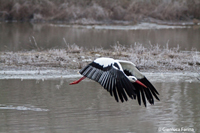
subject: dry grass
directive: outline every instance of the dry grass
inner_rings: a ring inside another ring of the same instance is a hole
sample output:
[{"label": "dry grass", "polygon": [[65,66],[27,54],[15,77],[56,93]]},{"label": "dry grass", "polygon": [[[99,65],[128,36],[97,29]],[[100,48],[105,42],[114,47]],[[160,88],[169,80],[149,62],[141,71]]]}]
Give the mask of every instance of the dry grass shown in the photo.
[{"label": "dry grass", "polygon": [[72,1],[68,0],[58,0],[60,1],[52,0],[0,0],[0,20],[3,21],[7,20],[12,21],[16,20],[23,21],[64,21],[70,23],[93,23],[97,21],[109,22],[117,20],[134,22],[139,21],[152,21],[156,19],[160,20],[169,21],[176,21],[185,20],[200,19],[200,0],[189,0],[191,1],[183,0],[168,0],[170,1],[162,0],[125,0],[121,1],[105,0],[85,0],[81,1],[75,0]]},{"label": "dry grass", "polygon": [[[176,48],[170,49],[168,48],[168,44],[162,48],[158,45],[154,46],[151,46],[147,48],[142,45],[143,44],[136,43],[127,47],[126,47],[118,43],[116,45],[112,46],[110,50],[106,50],[102,48],[95,48],[88,50],[82,48],[75,44],[71,45],[67,44],[66,49],[54,49],[42,51],[14,52],[0,52],[0,66],[7,68],[11,67],[18,68],[25,68],[23,67],[35,69],[39,67],[40,68],[45,68],[49,67],[58,68],[63,68],[68,70],[73,69],[79,69],[85,66],[92,61],[97,58],[102,57],[111,57],[116,59],[120,59],[132,61],[133,63],[137,64],[138,67],[144,71],[146,70],[159,71],[187,71],[198,72],[200,68],[200,53],[196,51],[192,51],[188,52],[180,51],[178,45]],[[80,52],[72,52],[78,50]]]}]

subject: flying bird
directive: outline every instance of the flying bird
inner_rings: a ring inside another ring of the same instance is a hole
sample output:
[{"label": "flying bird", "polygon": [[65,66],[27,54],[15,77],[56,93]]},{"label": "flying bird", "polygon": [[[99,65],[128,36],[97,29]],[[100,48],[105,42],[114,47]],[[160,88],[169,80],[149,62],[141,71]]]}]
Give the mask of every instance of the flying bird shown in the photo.
[{"label": "flying bird", "polygon": [[158,96],[159,94],[157,90],[155,88],[148,80],[139,70],[136,66],[136,65],[129,61],[121,60],[116,60],[112,58],[108,58],[102,57],[96,59],[85,67],[79,71],[79,73],[84,76],[78,80],[75,81],[70,83],[70,85],[77,84],[81,81],[87,77],[88,78],[93,80],[97,82],[109,92],[112,97],[114,95],[115,100],[118,102],[119,100],[123,102],[128,100],[128,97],[132,99],[137,99],[139,105],[141,105],[141,101],[143,101],[144,106],[146,107],[146,99],[150,104],[154,104],[154,97],[158,100],[159,100]]}]

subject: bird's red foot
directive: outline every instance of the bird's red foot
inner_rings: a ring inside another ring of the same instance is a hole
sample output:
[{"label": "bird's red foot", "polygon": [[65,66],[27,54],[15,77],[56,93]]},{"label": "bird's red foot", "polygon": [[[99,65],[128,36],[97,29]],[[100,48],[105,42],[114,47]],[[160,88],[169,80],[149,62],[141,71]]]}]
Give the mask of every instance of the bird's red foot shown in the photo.
[{"label": "bird's red foot", "polygon": [[77,84],[81,81],[87,77],[85,77],[84,76],[78,80],[71,82],[69,85]]},{"label": "bird's red foot", "polygon": [[69,85],[78,84],[80,82],[76,81],[74,81],[69,84]]}]

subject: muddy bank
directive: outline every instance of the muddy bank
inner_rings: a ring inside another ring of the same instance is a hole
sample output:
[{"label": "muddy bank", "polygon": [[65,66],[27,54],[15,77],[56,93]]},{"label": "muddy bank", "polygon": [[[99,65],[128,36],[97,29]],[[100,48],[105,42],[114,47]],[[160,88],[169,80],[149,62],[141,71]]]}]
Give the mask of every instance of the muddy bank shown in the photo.
[{"label": "muddy bank", "polygon": [[199,24],[200,14],[200,4],[199,0],[182,1],[182,0],[171,1],[161,0],[134,0],[114,1],[102,0],[104,1],[94,0],[85,0],[81,1],[75,0],[74,1],[66,0],[59,1],[53,0],[39,0],[35,1],[19,0],[0,0],[0,21],[21,21],[44,22],[52,22],[76,24],[134,24],[138,22],[150,22],[166,24],[182,24],[183,22],[188,25],[193,24]]},{"label": "muddy bank", "polygon": [[129,47],[125,47],[119,44],[114,45],[111,49],[106,50],[101,48],[85,49],[74,44],[73,45],[69,45],[64,49],[54,49],[42,51],[40,50],[35,51],[17,52],[0,52],[0,70],[57,70],[61,70],[70,72],[74,72],[82,68],[95,59],[101,57],[111,57],[117,59],[127,60],[131,61],[137,65],[141,71],[156,72],[166,72],[170,71],[183,72],[187,71],[194,72],[200,72],[200,52],[196,51],[179,51],[179,47],[173,48],[174,49],[169,49],[167,44],[163,49],[160,45],[154,46],[150,46],[149,48],[145,48],[142,44],[135,43],[134,45],[130,45]]}]

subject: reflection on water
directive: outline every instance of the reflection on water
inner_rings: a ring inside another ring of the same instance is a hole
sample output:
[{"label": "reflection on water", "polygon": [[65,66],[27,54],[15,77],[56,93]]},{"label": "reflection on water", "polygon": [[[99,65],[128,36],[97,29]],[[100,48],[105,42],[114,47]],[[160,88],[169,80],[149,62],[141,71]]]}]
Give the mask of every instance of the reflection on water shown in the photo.
[{"label": "reflection on water", "polygon": [[66,42],[70,44],[77,44],[77,45],[89,48],[94,47],[98,47],[109,48],[113,45],[118,41],[124,45],[130,45],[138,42],[146,46],[158,44],[165,47],[168,42],[170,47],[177,47],[178,44],[181,50],[191,50],[193,47],[200,51],[200,44],[199,46],[200,38],[200,32],[199,27],[195,28],[194,27],[190,28],[160,29],[156,29],[128,30],[126,26],[126,30],[116,29],[109,29],[107,26],[107,29],[97,28],[98,29],[92,28],[83,27],[69,26],[57,26],[50,24],[42,24],[20,23],[0,23],[0,51],[12,51],[27,50],[38,49],[35,45],[34,39],[31,37],[33,36],[39,48],[47,49],[56,48],[64,48],[67,46],[63,40],[65,37]]},{"label": "reflection on water", "polygon": [[[128,102],[122,103],[118,103],[113,99],[108,92],[101,88],[99,84],[90,80],[85,80],[77,85],[71,86],[67,85],[75,79],[37,80],[28,80],[10,79],[8,80],[0,79],[0,132],[28,132],[32,131],[37,132],[100,132],[98,133],[107,132],[157,132],[159,128],[165,127],[168,128],[174,128],[189,127],[194,128],[197,133],[200,126],[200,116],[199,112],[200,106],[198,103],[200,101],[199,94],[200,93],[199,86],[199,82],[186,82],[182,81],[176,82],[153,82],[160,94],[161,101],[156,101],[154,105],[150,105],[146,108],[143,106],[139,106],[136,101],[129,100]],[[42,109],[39,111],[34,111],[36,110]]]}]

